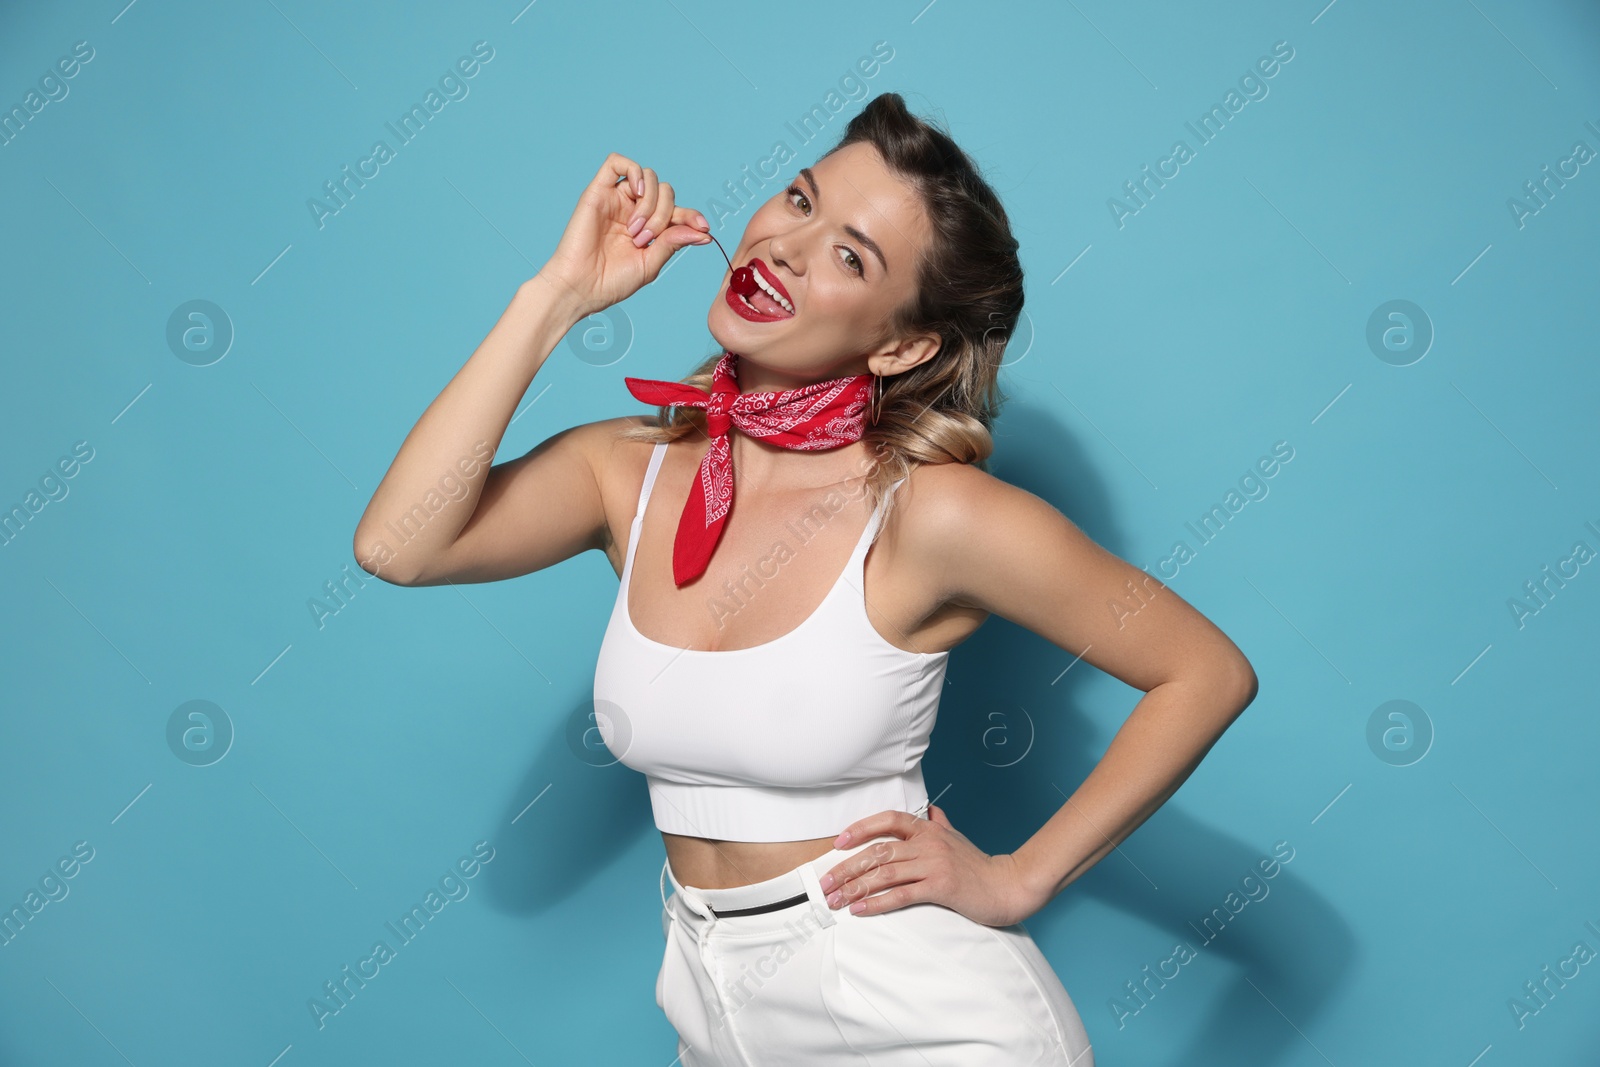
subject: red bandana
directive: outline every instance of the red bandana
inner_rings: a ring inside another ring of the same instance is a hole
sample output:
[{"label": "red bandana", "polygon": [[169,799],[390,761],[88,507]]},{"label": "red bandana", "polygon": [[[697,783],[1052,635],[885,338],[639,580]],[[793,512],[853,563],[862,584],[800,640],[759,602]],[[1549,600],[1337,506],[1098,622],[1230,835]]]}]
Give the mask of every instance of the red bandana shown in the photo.
[{"label": "red bandana", "polygon": [[675,585],[681,586],[704,573],[732,506],[734,485],[729,434],[731,427],[776,446],[798,450],[829,450],[857,441],[864,435],[864,415],[873,385],[872,373],[842,377],[782,391],[740,393],[736,378],[737,355],[725,352],[715,367],[710,393],[680,382],[624,378],[630,393],[644,403],[705,408],[711,445],[705,455],[681,517],[674,544],[673,563]]}]

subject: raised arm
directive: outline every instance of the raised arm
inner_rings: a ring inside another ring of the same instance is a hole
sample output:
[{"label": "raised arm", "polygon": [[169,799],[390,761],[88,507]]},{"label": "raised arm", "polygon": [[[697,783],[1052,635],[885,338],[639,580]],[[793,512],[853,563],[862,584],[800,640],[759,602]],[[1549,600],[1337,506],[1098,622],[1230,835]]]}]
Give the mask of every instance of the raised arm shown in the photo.
[{"label": "raised arm", "polygon": [[[549,280],[536,275],[521,285],[493,330],[412,427],[368,505],[353,536],[356,559],[364,569],[396,585],[430,585],[450,581],[485,581],[540,569],[583,550],[594,542],[605,519],[577,428],[555,435],[521,458],[499,467],[490,466],[516,406],[554,347],[578,318],[574,299]],[[506,518],[518,509],[524,522],[515,532]],[[506,492],[515,482],[521,492]],[[526,514],[535,505],[540,514]]]},{"label": "raised arm", "polygon": [[[672,253],[685,245],[709,242],[702,215],[674,206],[672,188],[651,170],[613,152],[585,188],[554,255],[536,275],[521,284],[497,324],[410,430],[357,525],[353,546],[357,561],[366,571],[399,586],[491,581],[541,569],[606,542],[606,521],[596,474],[618,419],[588,424],[558,433],[515,461],[490,466],[516,406],[560,339],[582,318],[616,303],[656,277]],[[638,244],[628,224],[636,215],[644,219]]]}]

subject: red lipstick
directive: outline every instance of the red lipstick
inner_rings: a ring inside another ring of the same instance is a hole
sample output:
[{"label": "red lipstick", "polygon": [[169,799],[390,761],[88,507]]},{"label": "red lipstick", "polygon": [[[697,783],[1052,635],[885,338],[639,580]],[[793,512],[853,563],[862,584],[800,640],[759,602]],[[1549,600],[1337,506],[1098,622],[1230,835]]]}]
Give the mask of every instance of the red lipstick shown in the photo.
[{"label": "red lipstick", "polygon": [[[761,260],[753,258],[747,266],[736,269],[724,296],[725,302],[746,320],[756,322],[776,322],[792,318],[793,314],[785,310],[762,289],[755,279],[754,272],[759,271],[762,279],[792,305],[792,301],[786,290]],[[763,304],[767,304],[772,310],[764,311],[746,300],[760,299]]]}]

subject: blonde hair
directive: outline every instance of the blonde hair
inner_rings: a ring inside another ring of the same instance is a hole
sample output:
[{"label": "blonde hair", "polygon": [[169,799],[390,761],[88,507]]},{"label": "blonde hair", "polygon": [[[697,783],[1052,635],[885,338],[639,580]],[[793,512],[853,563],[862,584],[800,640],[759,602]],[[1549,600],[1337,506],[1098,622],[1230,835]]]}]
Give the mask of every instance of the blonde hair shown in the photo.
[{"label": "blonde hair", "polygon": [[[869,409],[863,440],[873,461],[865,482],[874,507],[918,463],[968,463],[984,470],[993,451],[992,426],[1007,396],[998,385],[998,370],[1024,305],[1023,272],[1005,209],[973,160],[943,130],[910,113],[898,92],[876,95],[849,123],[840,140],[822,159],[853,143],[873,144],[890,169],[917,189],[931,224],[930,248],[920,263],[915,295],[891,317],[890,334],[936,333],[942,342],[935,356],[906,372],[881,378],[874,385],[880,417],[873,423]],[[707,433],[703,409],[680,406],[659,408],[655,424],[625,428],[623,438],[660,443]],[[713,369],[723,353],[720,349],[703,360],[683,383],[709,392]]]}]

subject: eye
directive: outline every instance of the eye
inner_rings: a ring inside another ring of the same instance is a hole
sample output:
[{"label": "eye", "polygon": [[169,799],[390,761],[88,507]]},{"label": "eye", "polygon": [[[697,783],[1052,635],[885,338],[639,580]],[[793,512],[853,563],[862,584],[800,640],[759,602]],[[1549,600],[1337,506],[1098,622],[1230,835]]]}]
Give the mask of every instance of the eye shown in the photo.
[{"label": "eye", "polygon": [[[852,270],[859,277],[864,276],[864,264],[854,251],[847,246],[839,246],[847,258],[846,262],[848,269]],[[791,204],[795,203],[793,198],[798,196],[804,205],[801,209],[808,217],[810,213],[810,203],[809,199],[801,188],[796,184],[786,188],[786,194],[790,199]]]}]

